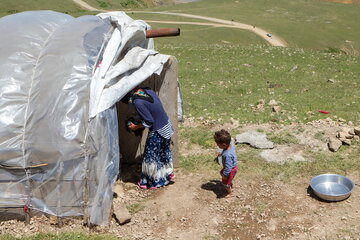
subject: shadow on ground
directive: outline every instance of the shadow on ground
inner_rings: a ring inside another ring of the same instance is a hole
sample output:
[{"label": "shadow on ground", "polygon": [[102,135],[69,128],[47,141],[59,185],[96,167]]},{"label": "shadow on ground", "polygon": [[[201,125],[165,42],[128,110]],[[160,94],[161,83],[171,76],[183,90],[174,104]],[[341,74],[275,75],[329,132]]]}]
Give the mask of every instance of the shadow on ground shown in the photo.
[{"label": "shadow on ground", "polygon": [[221,181],[217,180],[210,180],[209,182],[201,185],[201,188],[205,190],[212,191],[216,194],[217,198],[222,198],[226,196],[227,194],[227,193]]}]

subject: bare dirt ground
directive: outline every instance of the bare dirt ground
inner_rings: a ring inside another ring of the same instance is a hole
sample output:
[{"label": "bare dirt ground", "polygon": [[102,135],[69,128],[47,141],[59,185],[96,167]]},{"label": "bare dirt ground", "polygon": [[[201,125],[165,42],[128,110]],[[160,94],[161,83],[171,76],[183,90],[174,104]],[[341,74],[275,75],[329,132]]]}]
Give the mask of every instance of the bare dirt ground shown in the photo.
[{"label": "bare dirt ground", "polygon": [[[360,194],[359,190],[360,174],[356,171],[348,175],[356,184],[355,189],[347,200],[336,202],[325,202],[315,197],[309,187],[309,179],[305,177],[293,177],[287,182],[275,180],[259,180],[255,172],[252,177],[245,177],[239,172],[235,179],[234,198],[223,198],[225,193],[217,173],[204,171],[193,173],[185,173],[180,168],[176,170],[177,176],[173,184],[157,190],[143,190],[138,188],[136,184],[141,166],[126,166],[122,169],[121,180],[117,182],[115,189],[118,194],[114,201],[114,207],[127,206],[131,213],[131,222],[121,226],[112,218],[109,226],[85,227],[81,219],[65,219],[62,227],[58,227],[56,218],[48,218],[44,216],[32,217],[30,224],[25,225],[24,221],[13,220],[0,222],[0,234],[8,233],[19,237],[39,233],[70,231],[79,231],[91,233],[110,233],[124,239],[138,240],[143,239],[182,239],[187,240],[210,239],[240,239],[245,240],[252,239],[275,240],[281,239],[300,240],[334,240],[342,239],[351,240],[360,239]],[[290,132],[301,127],[303,134],[297,134],[302,140],[297,145],[306,149],[318,147],[320,150],[325,143],[314,138],[315,129],[333,135],[339,126],[330,126],[334,122],[318,121],[309,125],[275,126],[269,124],[241,127],[241,131],[263,128],[269,131],[285,131]],[[199,146],[192,148],[191,152],[186,150],[187,140],[181,140],[180,155],[195,154],[206,151],[215,152],[215,149],[203,149]],[[210,127],[211,132],[221,127],[230,128],[236,128],[236,122],[227,125]],[[194,123],[185,121],[184,125]]]}]

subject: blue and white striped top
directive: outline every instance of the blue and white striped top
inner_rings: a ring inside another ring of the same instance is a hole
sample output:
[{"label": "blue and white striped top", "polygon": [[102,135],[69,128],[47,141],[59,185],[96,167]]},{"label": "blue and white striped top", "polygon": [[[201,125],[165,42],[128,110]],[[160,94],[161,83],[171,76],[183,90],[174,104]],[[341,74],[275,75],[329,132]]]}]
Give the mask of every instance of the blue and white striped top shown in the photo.
[{"label": "blue and white striped top", "polygon": [[[157,131],[152,131],[149,133],[149,137],[150,137],[155,133],[153,132],[158,132],[161,136],[167,139],[170,139],[174,132],[172,125],[170,120],[169,119],[168,124],[167,124],[160,129],[156,130]],[[147,124],[143,122],[143,124],[145,127],[149,127],[144,125],[146,125]]]}]

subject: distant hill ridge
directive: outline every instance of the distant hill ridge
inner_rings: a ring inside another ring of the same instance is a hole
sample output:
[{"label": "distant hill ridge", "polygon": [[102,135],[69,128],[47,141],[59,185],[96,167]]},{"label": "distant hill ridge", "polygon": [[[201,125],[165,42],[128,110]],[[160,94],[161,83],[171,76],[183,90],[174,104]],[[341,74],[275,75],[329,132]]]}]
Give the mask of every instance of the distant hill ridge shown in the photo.
[{"label": "distant hill ridge", "polygon": [[324,1],[333,2],[347,4],[360,4],[360,0],[326,0]]}]

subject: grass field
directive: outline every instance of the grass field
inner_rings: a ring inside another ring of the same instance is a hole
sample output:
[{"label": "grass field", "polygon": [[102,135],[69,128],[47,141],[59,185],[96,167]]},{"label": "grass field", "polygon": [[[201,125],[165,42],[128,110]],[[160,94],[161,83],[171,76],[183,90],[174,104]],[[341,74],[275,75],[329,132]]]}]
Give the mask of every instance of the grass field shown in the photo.
[{"label": "grass field", "polygon": [[175,12],[183,12],[224,19],[231,20],[261,27],[271,32],[280,36],[293,47],[310,48],[323,48],[333,47],[347,50],[351,52],[360,50],[360,28],[357,26],[360,21],[360,5],[354,5],[334,3],[315,0],[299,0],[295,1],[283,0],[259,0],[255,1],[249,0],[204,0],[192,3],[158,8],[154,10],[159,10]]},{"label": "grass field", "polygon": [[[185,4],[166,4],[156,7],[146,8],[150,11],[162,11],[181,12],[236,21],[260,27],[283,38],[292,47],[320,49],[335,48],[344,50],[349,53],[359,53],[360,49],[360,28],[357,26],[360,21],[360,4],[344,4],[313,0],[259,0],[255,1],[249,0],[204,0]],[[48,9],[67,13],[76,16],[96,13],[85,11],[75,4],[70,0],[62,1],[58,0],[48,1],[41,0],[34,2],[30,2],[4,0],[0,2],[0,16],[28,10]],[[139,6],[143,11],[145,6],[152,6],[153,1],[146,1],[124,0],[120,1],[110,0],[87,0],[85,1],[93,6],[104,9],[132,11],[131,9],[139,10]],[[193,21],[195,19],[187,19],[164,15],[144,14],[137,13],[132,15],[135,19]],[[249,45],[253,43],[252,38],[247,38],[246,41],[238,42],[238,44]],[[218,37],[216,30],[212,34],[212,29],[208,29],[208,33]],[[164,1],[161,3],[167,3],[170,1]],[[185,26],[179,26],[182,28],[188,28]]]},{"label": "grass field", "polygon": [[[360,77],[359,56],[352,56],[341,53],[290,48],[280,48],[263,46],[243,47],[239,45],[218,44],[200,45],[163,45],[159,43],[158,48],[160,52],[176,56],[179,62],[179,76],[182,86],[186,115],[220,123],[227,121],[231,118],[239,119],[244,123],[262,123],[271,121],[280,123],[305,122],[324,117],[318,110],[330,111],[334,115],[359,124],[360,102],[359,75]],[[284,111],[279,115],[272,115],[270,106],[261,112],[256,110],[256,106],[262,98],[267,103],[273,99],[280,103]],[[329,83],[328,79],[333,79],[336,83]]]}]

